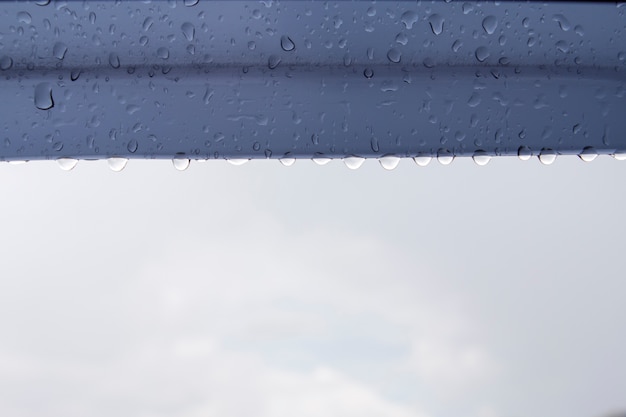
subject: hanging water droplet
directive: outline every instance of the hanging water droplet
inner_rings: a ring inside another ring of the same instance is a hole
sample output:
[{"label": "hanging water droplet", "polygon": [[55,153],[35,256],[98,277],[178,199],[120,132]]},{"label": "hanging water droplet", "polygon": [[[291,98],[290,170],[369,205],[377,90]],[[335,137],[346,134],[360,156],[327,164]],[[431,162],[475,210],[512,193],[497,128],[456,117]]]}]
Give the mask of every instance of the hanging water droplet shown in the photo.
[{"label": "hanging water droplet", "polygon": [[126,167],[128,160],[127,158],[119,157],[109,157],[111,158],[107,158],[107,163],[110,169],[115,172],[119,172],[121,171]]},{"label": "hanging water droplet", "polygon": [[476,48],[475,55],[476,59],[480,62],[484,62],[490,55],[490,54],[487,48],[483,46]]},{"label": "hanging water droplet", "polygon": [[382,167],[386,170],[391,170],[395,169],[398,165],[400,161],[400,158],[394,155],[387,155],[378,159],[379,162]]},{"label": "hanging water droplet", "polygon": [[177,158],[172,159],[173,167],[179,171],[183,171],[187,169],[189,167],[190,163],[190,159],[185,158],[181,157],[177,157]]},{"label": "hanging water droplet", "polygon": [[34,97],[34,102],[36,107],[41,110],[46,110],[50,109],[54,106],[54,102],[52,94],[52,85],[47,82],[43,82],[38,84],[35,88]]},{"label": "hanging water droplet", "polygon": [[12,160],[8,161],[8,164],[13,165],[22,165],[27,163],[29,161],[23,160]]},{"label": "hanging water droplet", "polygon": [[246,158],[231,158],[226,160],[231,164],[235,166],[240,166],[250,161],[250,159]]},{"label": "hanging water droplet", "polygon": [[529,160],[532,156],[532,152],[530,148],[526,146],[520,146],[518,149],[518,158],[523,161],[525,161]]},{"label": "hanging water droplet", "polygon": [[346,166],[350,169],[355,170],[359,168],[364,164],[365,158],[360,157],[356,156],[348,156],[350,157],[343,158],[343,161]]},{"label": "hanging water droplet", "polygon": [[580,154],[578,155],[581,160],[585,162],[591,162],[597,158],[598,154],[596,150],[593,147],[589,146],[584,148]]},{"label": "hanging water droplet", "polygon": [[432,31],[435,35],[440,35],[443,31],[444,22],[444,18],[438,14],[432,14],[428,19],[428,21]]},{"label": "hanging water droplet", "polygon": [[553,149],[547,148],[543,148],[540,152],[538,158],[542,164],[546,165],[550,165],[556,160],[557,154]]},{"label": "hanging water droplet", "polygon": [[268,59],[268,65],[269,69],[273,70],[273,69],[277,68],[281,61],[281,59],[279,56],[275,55],[270,55]]},{"label": "hanging water droplet", "polygon": [[445,149],[440,149],[437,154],[437,159],[440,164],[444,165],[448,165],[452,163],[455,157],[449,150]]},{"label": "hanging water droplet", "polygon": [[366,78],[371,79],[373,77],[374,73],[372,69],[370,68],[366,68],[363,73]]},{"label": "hanging water droplet", "polygon": [[53,47],[53,56],[59,60],[63,60],[68,48],[63,42],[57,42]]},{"label": "hanging water droplet", "polygon": [[406,28],[407,29],[411,30],[413,26],[418,20],[418,15],[416,12],[412,11],[406,11],[401,15],[400,19]]},{"label": "hanging water droplet", "polygon": [[387,53],[387,57],[390,62],[395,63],[400,63],[401,59],[401,54],[399,50],[395,48],[391,48]]},{"label": "hanging water droplet", "polygon": [[323,166],[329,163],[332,159],[327,157],[317,156],[318,157],[313,157],[312,160],[314,163],[320,166]]},{"label": "hanging water droplet", "polygon": [[116,53],[112,52],[109,55],[109,63],[112,68],[116,69],[120,68],[120,61],[119,57]]},{"label": "hanging water droplet", "polygon": [[127,149],[130,153],[134,153],[137,151],[138,147],[138,143],[135,139],[131,139],[128,143],[127,145]]},{"label": "hanging water droplet", "polygon": [[432,157],[428,155],[418,155],[414,157],[413,158],[414,161],[418,166],[423,167],[427,166],[431,161]]},{"label": "hanging water droplet", "polygon": [[159,47],[156,53],[158,57],[165,60],[169,58],[169,49],[165,47]]},{"label": "hanging water droplet", "polygon": [[56,160],[60,168],[65,171],[69,171],[71,170],[77,165],[78,161],[77,159],[69,158],[60,158]]},{"label": "hanging water droplet", "polygon": [[295,50],[295,44],[290,37],[283,35],[280,39],[280,44],[282,49],[287,52]]},{"label": "hanging water droplet", "polygon": [[497,27],[498,23],[497,18],[492,15],[488,15],[490,16],[485,17],[482,22],[482,26],[486,33],[490,35],[494,33]]},{"label": "hanging water droplet", "polygon": [[195,28],[193,24],[189,22],[186,22],[182,24],[181,29],[185,37],[189,42],[193,41],[195,34]]},{"label": "hanging water droplet", "polygon": [[486,152],[482,150],[478,150],[476,151],[475,151],[472,157],[474,162],[478,165],[480,166],[484,166],[488,164],[491,159],[491,156],[486,153]]},{"label": "hanging water droplet", "polygon": [[286,156],[282,158],[279,158],[279,162],[284,166],[289,167],[295,164],[296,160],[296,159],[290,156]]},{"label": "hanging water droplet", "polygon": [[0,58],[0,70],[7,70],[11,68],[13,64],[13,61],[11,57],[5,55],[1,57]]},{"label": "hanging water droplet", "polygon": [[626,152],[624,151],[617,151],[611,155],[613,158],[619,161],[625,161],[626,159]]}]

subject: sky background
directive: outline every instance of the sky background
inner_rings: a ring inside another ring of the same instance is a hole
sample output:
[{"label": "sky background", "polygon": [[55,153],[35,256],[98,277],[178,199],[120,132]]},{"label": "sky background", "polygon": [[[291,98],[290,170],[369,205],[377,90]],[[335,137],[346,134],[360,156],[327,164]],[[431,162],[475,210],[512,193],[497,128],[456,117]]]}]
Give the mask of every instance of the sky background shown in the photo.
[{"label": "sky background", "polygon": [[563,156],[550,166],[514,158],[496,158],[486,167],[475,166],[470,159],[458,158],[452,165],[419,167],[407,159],[389,173],[371,159],[355,172],[336,160],[323,167],[302,159],[289,168],[275,161],[254,161],[239,167],[220,161],[193,163],[186,172],[177,172],[169,161],[131,161],[122,173],[111,172],[104,161],[82,162],[71,172],[63,172],[53,161],[0,166],[2,272],[0,276],[0,414],[10,416],[154,416],[285,417],[289,416],[484,417],[595,417],[626,409],[626,316],[623,242],[626,199],[623,189],[625,163],[603,155],[591,164]]}]

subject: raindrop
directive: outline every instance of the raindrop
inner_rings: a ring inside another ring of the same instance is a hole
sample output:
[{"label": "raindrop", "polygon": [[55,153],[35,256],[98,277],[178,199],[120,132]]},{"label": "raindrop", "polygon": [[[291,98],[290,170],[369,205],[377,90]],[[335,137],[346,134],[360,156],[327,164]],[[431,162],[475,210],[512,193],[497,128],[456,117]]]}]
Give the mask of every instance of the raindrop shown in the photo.
[{"label": "raindrop", "polygon": [[172,159],[173,167],[179,171],[183,171],[187,169],[189,167],[190,163],[190,159],[179,157]]},{"label": "raindrop", "polygon": [[90,12],[89,16],[89,20],[91,24],[95,24],[96,20],[96,14],[94,12]]},{"label": "raindrop", "polygon": [[523,161],[525,161],[529,160],[532,156],[532,152],[530,148],[526,146],[520,146],[518,149],[518,158]]},{"label": "raindrop", "polygon": [[408,41],[408,39],[407,35],[402,32],[398,33],[395,39],[396,42],[402,45],[407,45]]},{"label": "raindrop", "polygon": [[374,73],[372,69],[370,68],[366,68],[363,73],[366,78],[371,79],[373,77]]},{"label": "raindrop", "polygon": [[468,106],[473,108],[478,106],[481,102],[481,98],[479,94],[477,93],[473,93],[467,102]]},{"label": "raindrop", "polygon": [[280,39],[280,44],[282,49],[287,52],[295,50],[295,45],[291,38],[287,36],[283,35]]},{"label": "raindrop", "polygon": [[24,11],[20,11],[17,15],[18,22],[26,24],[30,24],[32,22],[32,18],[30,14],[28,12]]},{"label": "raindrop", "polygon": [[115,172],[119,172],[121,171],[126,167],[128,160],[127,158],[119,157],[109,157],[111,158],[107,158],[107,163],[110,169]]},{"label": "raindrop", "polygon": [[476,48],[475,55],[476,59],[480,62],[484,62],[490,55],[490,54],[487,48],[483,46]]},{"label": "raindrop", "polygon": [[56,42],[53,48],[53,56],[59,60],[63,60],[68,48],[67,47],[63,42]]},{"label": "raindrop", "polygon": [[553,149],[547,148],[543,148],[540,152],[538,158],[542,164],[546,165],[550,165],[556,160],[557,154]]},{"label": "raindrop", "polygon": [[591,162],[597,158],[598,154],[594,148],[590,146],[584,148],[580,154],[578,155],[581,160],[585,162]]},{"label": "raindrop", "polygon": [[165,60],[169,58],[169,52],[168,48],[164,47],[159,47],[157,50],[157,56],[160,58]]},{"label": "raindrop", "polygon": [[193,41],[195,34],[195,28],[193,24],[189,22],[186,22],[182,24],[181,29],[185,37],[189,42]]},{"label": "raindrop", "polygon": [[250,161],[250,159],[246,158],[231,158],[226,160],[231,164],[235,166],[240,166]]},{"label": "raindrop", "polygon": [[428,155],[420,155],[413,157],[414,162],[418,165],[418,166],[423,167],[427,166],[431,161],[432,157]]},{"label": "raindrop", "polygon": [[142,26],[144,31],[148,31],[150,29],[154,22],[154,19],[151,17],[146,17],[146,18],[144,21]]},{"label": "raindrop", "polygon": [[387,57],[390,62],[395,63],[400,63],[401,59],[401,54],[399,50],[395,48],[391,48],[387,53]]},{"label": "raindrop", "polygon": [[127,149],[130,153],[134,153],[137,151],[138,147],[138,143],[135,139],[131,139],[128,143],[127,145]]},{"label": "raindrop", "polygon": [[473,161],[480,166],[484,166],[488,164],[491,159],[491,156],[486,153],[486,152],[482,150],[479,150],[475,151],[472,157]]},{"label": "raindrop", "polygon": [[391,170],[395,169],[398,165],[400,161],[400,158],[394,155],[387,155],[378,159],[379,162],[382,167],[386,170]]},{"label": "raindrop", "polygon": [[116,69],[120,67],[120,61],[119,57],[116,53],[112,52],[109,55],[109,64],[110,64],[112,68]]},{"label": "raindrop", "polygon": [[455,157],[449,150],[445,149],[440,149],[437,154],[437,159],[440,164],[444,165],[448,165],[452,163],[455,158]]},{"label": "raindrop", "polygon": [[561,14],[555,14],[552,19],[558,23],[560,28],[564,31],[568,31],[571,27],[571,25],[567,18]]},{"label": "raindrop", "polygon": [[69,158],[60,158],[56,160],[60,168],[65,171],[69,171],[71,170],[77,165],[78,161],[77,159]]},{"label": "raindrop", "polygon": [[359,168],[364,164],[365,158],[360,157],[356,156],[348,156],[350,157],[343,158],[343,161],[346,166],[350,169],[355,170]]},{"label": "raindrop", "polygon": [[13,64],[13,61],[11,57],[5,55],[1,57],[0,58],[0,70],[7,70],[11,68]]},{"label": "raindrop", "polygon": [[494,33],[497,27],[498,23],[497,19],[492,15],[488,15],[490,16],[485,17],[482,22],[482,26],[486,33],[490,35]]},{"label": "raindrop", "polygon": [[34,102],[36,107],[41,110],[46,110],[51,109],[54,105],[54,101],[52,95],[52,88],[51,83],[43,82],[38,84],[35,88]]},{"label": "raindrop", "polygon": [[558,50],[563,53],[567,53],[569,51],[569,47],[566,41],[562,40],[561,40],[557,42],[556,43],[555,45]]},{"label": "raindrop", "polygon": [[443,17],[438,14],[432,14],[428,19],[432,32],[436,35],[440,35],[443,31],[444,20]]},{"label": "raindrop", "polygon": [[373,152],[379,152],[379,145],[378,140],[376,137],[372,137],[370,141],[370,146]]},{"label": "raindrop", "polygon": [[268,65],[269,69],[273,70],[274,69],[280,64],[281,60],[281,59],[279,56],[275,55],[270,55],[268,59]]},{"label": "raindrop", "polygon": [[286,156],[282,158],[279,158],[279,162],[284,166],[289,167],[295,164],[296,160],[296,159],[290,156]]},{"label": "raindrop", "polygon": [[199,2],[199,0],[184,0],[184,5],[188,7],[191,7],[197,5]]},{"label": "raindrop", "polygon": [[412,11],[406,11],[401,15],[400,19],[406,28],[407,29],[411,30],[413,26],[418,20],[418,16],[416,12]]},{"label": "raindrop", "polygon": [[79,78],[82,71],[79,69],[73,69],[70,74],[70,77],[71,81],[75,81]]}]

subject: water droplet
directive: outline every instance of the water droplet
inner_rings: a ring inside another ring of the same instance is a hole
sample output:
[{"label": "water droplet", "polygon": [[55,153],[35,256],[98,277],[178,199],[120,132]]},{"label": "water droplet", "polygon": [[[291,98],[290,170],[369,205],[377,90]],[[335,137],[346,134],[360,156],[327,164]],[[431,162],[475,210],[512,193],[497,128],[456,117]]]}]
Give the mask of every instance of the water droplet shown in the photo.
[{"label": "water droplet", "polygon": [[372,137],[370,141],[370,146],[373,152],[379,152],[379,145],[378,140],[376,137]]},{"label": "water droplet", "polygon": [[54,101],[52,95],[52,85],[47,82],[43,82],[38,84],[35,88],[34,102],[36,107],[41,110],[46,110],[51,109],[54,105]]},{"label": "water droplet", "polygon": [[411,30],[413,26],[418,20],[418,16],[416,12],[412,11],[406,11],[401,15],[400,19],[406,28],[407,29]]},{"label": "water droplet", "polygon": [[475,55],[476,59],[480,62],[484,62],[490,55],[490,54],[487,48],[483,46],[476,48]]},{"label": "water droplet", "polygon": [[444,22],[444,18],[438,14],[432,14],[428,19],[432,32],[436,35],[440,35],[443,31]]},{"label": "water droplet", "polygon": [[395,63],[400,63],[401,59],[401,54],[399,50],[395,48],[391,48],[387,53],[387,57],[390,62]]},{"label": "water droplet", "polygon": [[287,36],[283,35],[280,39],[280,44],[282,49],[287,52],[295,50],[295,45],[291,38]]},{"label": "water droplet", "polygon": [[128,160],[127,158],[119,157],[109,157],[111,158],[107,158],[107,163],[110,169],[115,172],[119,172],[121,171],[126,167]]},{"label": "water droplet", "polygon": [[386,170],[391,170],[395,169],[398,165],[400,161],[400,158],[394,155],[387,155],[378,159],[379,162],[382,167]]},{"label": "water droplet", "polygon": [[91,24],[95,24],[96,20],[96,16],[97,17],[95,13],[94,12],[90,12],[89,15],[89,20]]},{"label": "water droplet", "polygon": [[165,47],[159,47],[156,52],[157,56],[158,57],[165,60],[169,58],[169,49]]},{"label": "water droplet", "polygon": [[448,165],[452,163],[455,158],[455,157],[449,150],[445,149],[440,149],[437,153],[437,159],[440,164],[444,165]]},{"label": "water droplet", "polygon": [[137,151],[138,147],[138,143],[135,139],[131,139],[128,143],[127,145],[127,149],[130,153],[134,153]]},{"label": "water droplet", "polygon": [[413,158],[414,161],[418,166],[423,167],[427,166],[431,161],[432,157],[428,155],[418,155],[414,157]]},{"label": "water droplet", "polygon": [[486,153],[486,152],[482,150],[479,150],[475,151],[472,157],[474,162],[480,166],[484,166],[488,164],[491,159],[491,156]]},{"label": "water droplet", "polygon": [[571,27],[571,25],[567,18],[565,18],[565,16],[561,14],[555,14],[552,19],[558,23],[560,28],[564,31],[568,31]]},{"label": "water droplet", "polygon": [[82,72],[80,69],[73,69],[70,74],[70,77],[71,81],[76,81],[80,76]]},{"label": "water droplet", "polygon": [[32,18],[30,14],[28,12],[24,11],[21,11],[17,13],[17,16],[18,22],[26,24],[30,24],[32,22]]},{"label": "water droplet", "polygon": [[316,164],[320,166],[323,166],[329,163],[332,159],[327,157],[323,157],[319,156],[321,157],[316,157],[312,158],[312,161]]},{"label": "water droplet", "polygon": [[473,108],[478,106],[481,102],[481,98],[479,94],[480,93],[473,93],[468,100],[467,105],[468,103],[468,106]]},{"label": "water droplet", "polygon": [[13,61],[11,57],[5,55],[1,57],[0,58],[0,70],[7,70],[11,68],[13,64]]},{"label": "water droplet", "polygon": [[189,42],[193,41],[195,34],[195,28],[193,24],[189,22],[186,22],[182,24],[181,29],[185,37]]},{"label": "water droplet", "polygon": [[530,148],[526,146],[520,146],[518,149],[518,158],[523,161],[525,161],[529,160],[532,156],[532,152]]},{"label": "water droplet", "polygon": [[274,69],[280,64],[281,60],[281,59],[279,56],[275,55],[270,55],[268,59],[268,65],[269,69],[273,70]]},{"label": "water droplet", "polygon": [[542,164],[546,165],[550,165],[556,160],[557,154],[553,149],[547,148],[543,148],[540,152],[538,158]]},{"label": "water droplet", "polygon": [[53,47],[53,56],[59,60],[63,60],[68,48],[63,42],[57,42]]},{"label": "water droplet", "polygon": [[190,163],[190,159],[179,157],[172,159],[173,167],[179,171],[183,171],[187,169],[189,167]]},{"label": "water droplet", "polygon": [[596,150],[592,147],[589,146],[584,148],[580,154],[578,155],[581,160],[585,162],[591,162],[597,158],[598,154]]},{"label": "water droplet", "polygon": [[142,26],[144,31],[148,31],[150,29],[154,22],[154,19],[151,17],[146,17],[146,18],[144,21]]},{"label": "water droplet", "polygon": [[112,52],[109,55],[109,63],[112,68],[116,69],[120,68],[120,61],[119,57],[116,53]]},{"label": "water droplet", "polygon": [[397,34],[395,40],[396,42],[402,45],[407,45],[408,41],[408,39],[407,35],[402,32],[401,32]]},{"label": "water droplet", "polygon": [[22,165],[28,162],[29,161],[23,160],[11,160],[7,162],[11,165]]},{"label": "water droplet", "polygon": [[250,159],[246,158],[231,158],[226,160],[231,164],[235,166],[240,166],[250,161]]},{"label": "water droplet", "polygon": [[289,167],[295,164],[296,160],[296,159],[290,156],[286,156],[282,158],[279,158],[279,162],[284,166]]},{"label": "water droplet", "polygon": [[348,156],[350,157],[343,158],[343,161],[346,166],[350,169],[355,170],[359,168],[364,164],[365,158],[360,157],[356,156]]},{"label": "water droplet", "polygon": [[613,158],[619,161],[625,161],[626,159],[626,152],[622,151],[617,151],[611,155]]},{"label": "water droplet", "polygon": [[199,0],[184,0],[184,5],[188,7],[191,7],[197,5],[199,2]]},{"label": "water droplet", "polygon": [[370,68],[366,68],[363,73],[366,78],[371,79],[373,77],[374,73],[372,69]]},{"label": "water droplet", "polygon": [[485,17],[482,22],[482,26],[486,33],[490,35],[494,33],[497,27],[498,23],[497,18],[492,15],[488,15],[490,16]]},{"label": "water droplet", "polygon": [[65,171],[69,171],[73,169],[77,165],[78,161],[77,159],[69,158],[60,158],[56,160],[60,168]]}]

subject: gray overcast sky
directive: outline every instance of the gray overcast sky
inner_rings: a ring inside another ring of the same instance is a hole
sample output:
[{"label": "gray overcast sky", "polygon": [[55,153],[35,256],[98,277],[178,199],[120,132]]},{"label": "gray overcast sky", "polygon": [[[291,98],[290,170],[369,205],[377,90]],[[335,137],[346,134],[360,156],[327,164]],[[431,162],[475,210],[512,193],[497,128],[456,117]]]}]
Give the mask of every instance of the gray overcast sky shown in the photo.
[{"label": "gray overcast sky", "polygon": [[10,416],[290,416],[489,417],[494,416],[581,417],[626,409],[626,351],[623,254],[625,196],[622,192],[625,164],[603,155],[591,164],[563,156],[548,168],[538,162],[496,157],[487,167],[477,167],[468,159],[457,159],[450,167],[434,163],[423,169],[404,159],[395,171],[386,172],[372,159],[353,172],[337,160],[323,167],[301,160],[288,169],[275,161],[253,161],[239,168],[220,160],[193,164],[186,172],[177,172],[168,161],[131,161],[123,173],[110,172],[104,161],[80,163],[72,172],[62,172],[53,161],[0,166],[2,274],[0,280],[0,414]]}]

